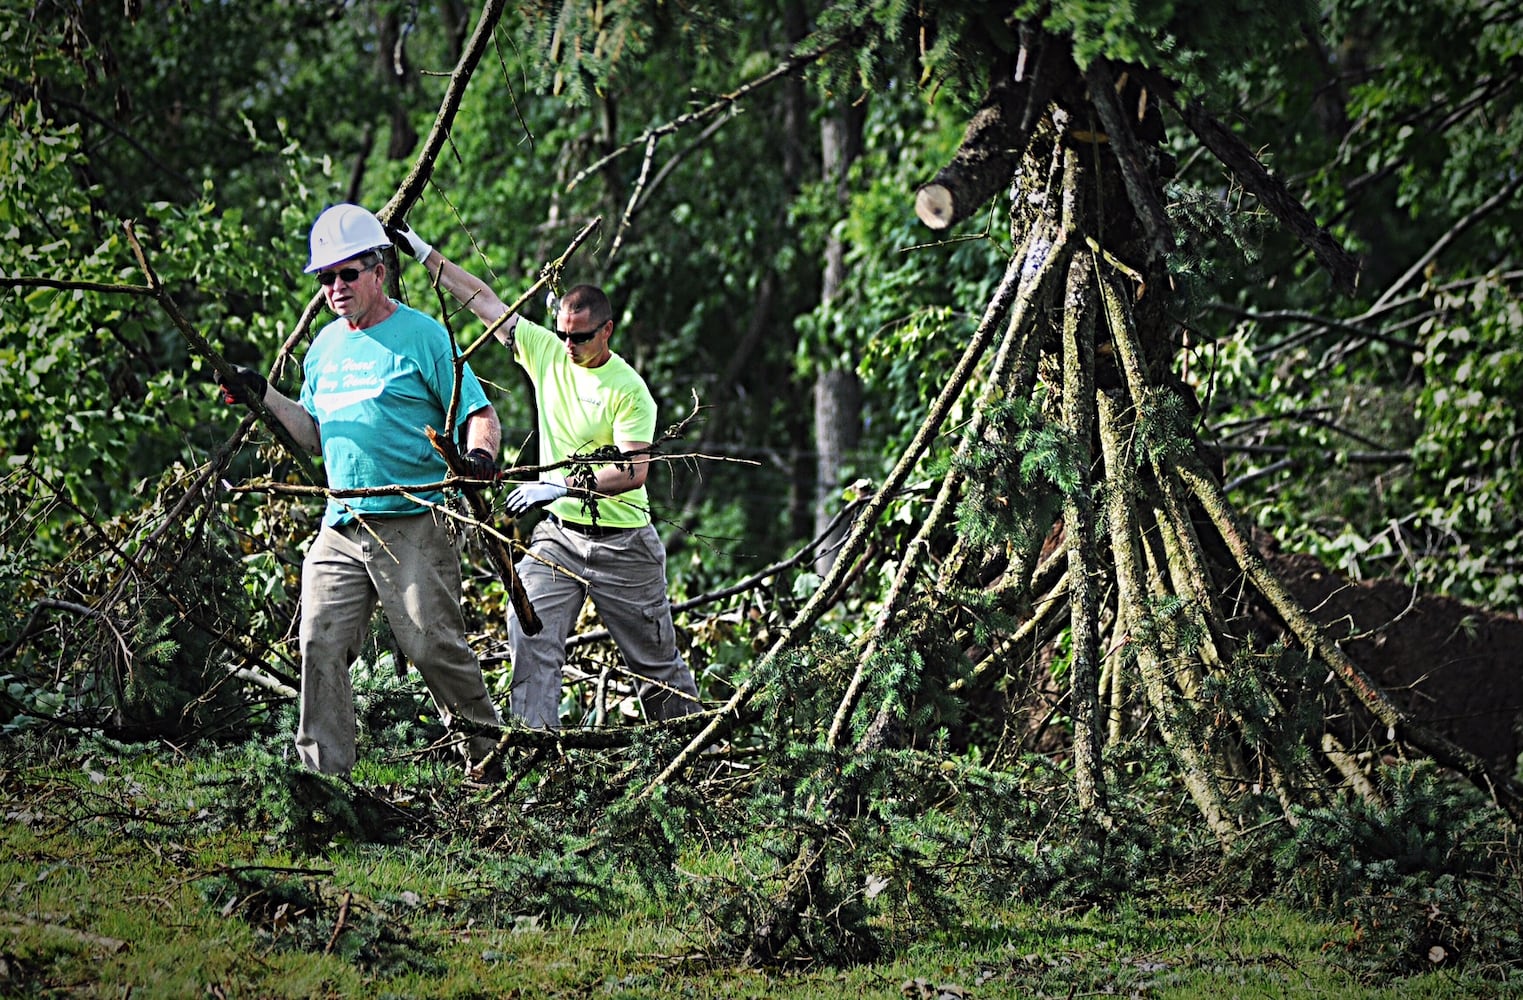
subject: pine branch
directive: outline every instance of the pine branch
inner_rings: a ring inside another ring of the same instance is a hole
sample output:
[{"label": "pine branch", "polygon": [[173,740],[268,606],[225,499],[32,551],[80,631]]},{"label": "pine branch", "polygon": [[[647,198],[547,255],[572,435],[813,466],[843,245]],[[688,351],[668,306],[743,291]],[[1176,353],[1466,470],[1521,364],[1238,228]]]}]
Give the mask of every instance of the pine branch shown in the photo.
[{"label": "pine branch", "polygon": [[1279,178],[1270,172],[1239,137],[1205,110],[1198,100],[1173,100],[1173,87],[1164,83],[1159,90],[1169,95],[1181,117],[1202,142],[1264,206],[1308,248],[1332,277],[1335,286],[1350,297],[1355,293],[1360,266],[1357,259],[1348,253],[1328,231],[1317,224],[1305,207],[1285,186]]}]

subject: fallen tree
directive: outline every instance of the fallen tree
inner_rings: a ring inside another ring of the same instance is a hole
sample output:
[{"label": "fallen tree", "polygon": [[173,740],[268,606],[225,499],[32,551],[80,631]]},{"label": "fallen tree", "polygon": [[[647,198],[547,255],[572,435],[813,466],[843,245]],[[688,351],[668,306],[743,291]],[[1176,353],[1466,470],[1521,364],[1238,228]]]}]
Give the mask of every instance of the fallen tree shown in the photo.
[{"label": "fallen tree", "polygon": [[[1352,291],[1357,265],[1238,140],[1157,74],[1096,59],[1081,70],[1062,40],[1022,24],[1020,50],[995,68],[993,85],[951,163],[916,195],[917,214],[941,231],[1008,189],[1011,240],[1017,249],[964,357],[879,496],[894,495],[965,387],[1007,311],[1010,328],[981,382],[986,388],[921,529],[908,546],[873,630],[861,646],[823,749],[829,757],[862,760],[924,737],[905,725],[905,691],[894,690],[862,719],[857,702],[883,642],[904,642],[907,604],[924,603],[933,617],[966,623],[962,645],[974,646],[974,604],[955,600],[978,583],[966,570],[988,564],[992,539],[1007,567],[998,579],[1020,627],[1034,623],[1035,606],[1050,623],[1066,617],[1070,639],[1067,744],[1083,826],[1101,852],[1110,827],[1102,744],[1142,725],[1156,730],[1201,818],[1227,851],[1262,814],[1261,793],[1269,791],[1292,826],[1301,808],[1330,801],[1350,778],[1338,744],[1324,742],[1321,767],[1306,755],[1304,739],[1281,728],[1300,693],[1254,667],[1256,649],[1243,612],[1222,600],[1237,587],[1250,586],[1283,622],[1306,656],[1322,664],[1386,731],[1388,741],[1466,776],[1516,822],[1523,817],[1523,793],[1509,773],[1448,738],[1391,699],[1293,595],[1257,550],[1187,419],[1198,408],[1189,389],[1172,374],[1179,343],[1170,320],[1168,259],[1177,238],[1162,208],[1161,186],[1169,171],[1157,101],[1165,99],[1227,169],[1309,247],[1344,291]],[[777,872],[748,939],[746,961],[774,962],[808,921],[827,921],[832,844],[862,808],[868,769],[821,780],[810,802],[814,830],[799,834],[791,861]],[[1006,522],[959,549],[920,596],[911,592],[941,522],[960,501],[964,519]],[[717,735],[753,694],[745,685],[641,799]],[[817,598],[766,655],[773,659],[803,641],[822,607]],[[869,505],[844,546],[838,568],[863,550],[878,524]],[[1038,554],[1059,522],[1067,572],[1054,575]],[[923,627],[918,642],[934,642],[937,630]],[[839,570],[820,587],[829,595]]]}]

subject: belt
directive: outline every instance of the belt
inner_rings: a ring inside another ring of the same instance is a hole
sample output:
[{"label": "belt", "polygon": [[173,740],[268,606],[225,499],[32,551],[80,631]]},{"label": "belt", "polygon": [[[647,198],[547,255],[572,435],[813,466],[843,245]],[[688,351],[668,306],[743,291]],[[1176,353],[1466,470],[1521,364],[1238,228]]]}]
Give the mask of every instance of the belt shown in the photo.
[{"label": "belt", "polygon": [[609,526],[586,524],[568,521],[552,514],[549,519],[565,530],[577,533],[587,537],[600,538],[618,535],[640,529],[633,527]]}]

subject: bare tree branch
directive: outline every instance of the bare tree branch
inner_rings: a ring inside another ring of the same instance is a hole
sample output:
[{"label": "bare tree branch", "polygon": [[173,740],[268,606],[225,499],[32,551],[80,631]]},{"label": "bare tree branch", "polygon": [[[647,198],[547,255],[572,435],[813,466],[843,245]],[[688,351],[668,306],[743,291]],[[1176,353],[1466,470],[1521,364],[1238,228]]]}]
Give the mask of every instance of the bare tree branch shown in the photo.
[{"label": "bare tree branch", "polygon": [[1090,65],[1087,75],[1091,99],[1116,158],[1130,202],[1147,236],[1148,246],[1155,260],[1162,260],[1174,247],[1173,234],[1147,162],[1147,157],[1137,137],[1129,126],[1117,104],[1117,81],[1107,60],[1099,59]]},{"label": "bare tree branch", "polygon": [[753,92],[771,83],[788,76],[817,61],[850,42],[849,36],[842,36],[821,47],[789,58],[761,76],[718,98],[699,110],[685,114],[646,131],[632,140],[614,149],[577,173],[566,186],[569,192],[589,176],[599,171],[608,163],[634,148],[646,146],[663,136],[673,134],[688,126],[731,108]]},{"label": "bare tree branch", "polygon": [[[233,384],[237,378],[231,364],[198,332],[180,310],[147,259],[130,219],[123,223],[129,243],[154,296],[189,345],[207,361],[226,384]],[[248,404],[251,409],[285,447],[308,480],[315,483],[321,479],[302,448],[297,444],[283,424],[261,400],[250,397]]]},{"label": "bare tree branch", "polygon": [[432,175],[434,163],[445,144],[469,82],[507,5],[506,0],[486,0],[475,28],[450,76],[450,82],[433,125],[411,170],[386,205],[376,214],[383,222],[402,217],[415,202]]},{"label": "bare tree branch", "polygon": [[61,290],[76,290],[109,294],[127,294],[154,298],[157,292],[150,286],[130,285],[89,281],[35,277],[10,277],[0,276],[0,284],[21,288],[49,288]]},{"label": "bare tree branch", "polygon": [[[1335,286],[1349,296],[1356,290],[1359,264],[1326,229],[1318,225],[1302,203],[1291,194],[1280,179],[1270,172],[1239,137],[1204,109],[1198,100],[1172,101],[1184,121],[1202,142],[1282,224],[1286,225],[1299,240],[1311,250],[1333,279]],[[1165,84],[1162,89],[1169,94],[1173,88]]]},{"label": "bare tree branch", "polygon": [[1459,220],[1420,257],[1416,260],[1406,272],[1393,282],[1372,306],[1370,311],[1374,311],[1384,306],[1417,277],[1425,268],[1462,235],[1498,207],[1511,199],[1523,185],[1523,175],[1518,175],[1508,184]]}]

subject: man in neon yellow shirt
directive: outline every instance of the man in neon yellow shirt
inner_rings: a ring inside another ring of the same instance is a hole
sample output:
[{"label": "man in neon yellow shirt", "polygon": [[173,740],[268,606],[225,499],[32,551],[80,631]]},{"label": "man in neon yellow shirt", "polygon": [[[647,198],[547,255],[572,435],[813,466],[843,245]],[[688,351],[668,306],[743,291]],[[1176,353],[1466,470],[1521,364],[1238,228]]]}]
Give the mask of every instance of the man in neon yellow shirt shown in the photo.
[{"label": "man in neon yellow shirt", "polygon": [[[518,571],[543,626],[539,634],[527,636],[510,610],[509,625],[513,672],[510,711],[527,725],[536,728],[557,728],[566,639],[588,595],[639,683],[639,695],[648,720],[657,721],[679,717],[701,709],[693,676],[677,649],[667,589],[665,552],[651,521],[645,484],[650,465],[647,451],[655,436],[657,407],[642,377],[609,346],[614,328],[612,308],[602,289],[579,284],[561,298],[554,331],[514,314],[496,332],[529,376],[538,402],[539,464],[547,469],[538,481],[521,485],[507,498],[507,510],[516,517],[540,507],[549,513],[536,527]],[[391,231],[397,245],[427,267],[431,278],[490,326],[507,313],[506,304],[484,283],[438,253],[404,225]],[[590,467],[592,482],[575,473],[568,490],[567,460],[610,445],[624,455],[616,461]]]}]

